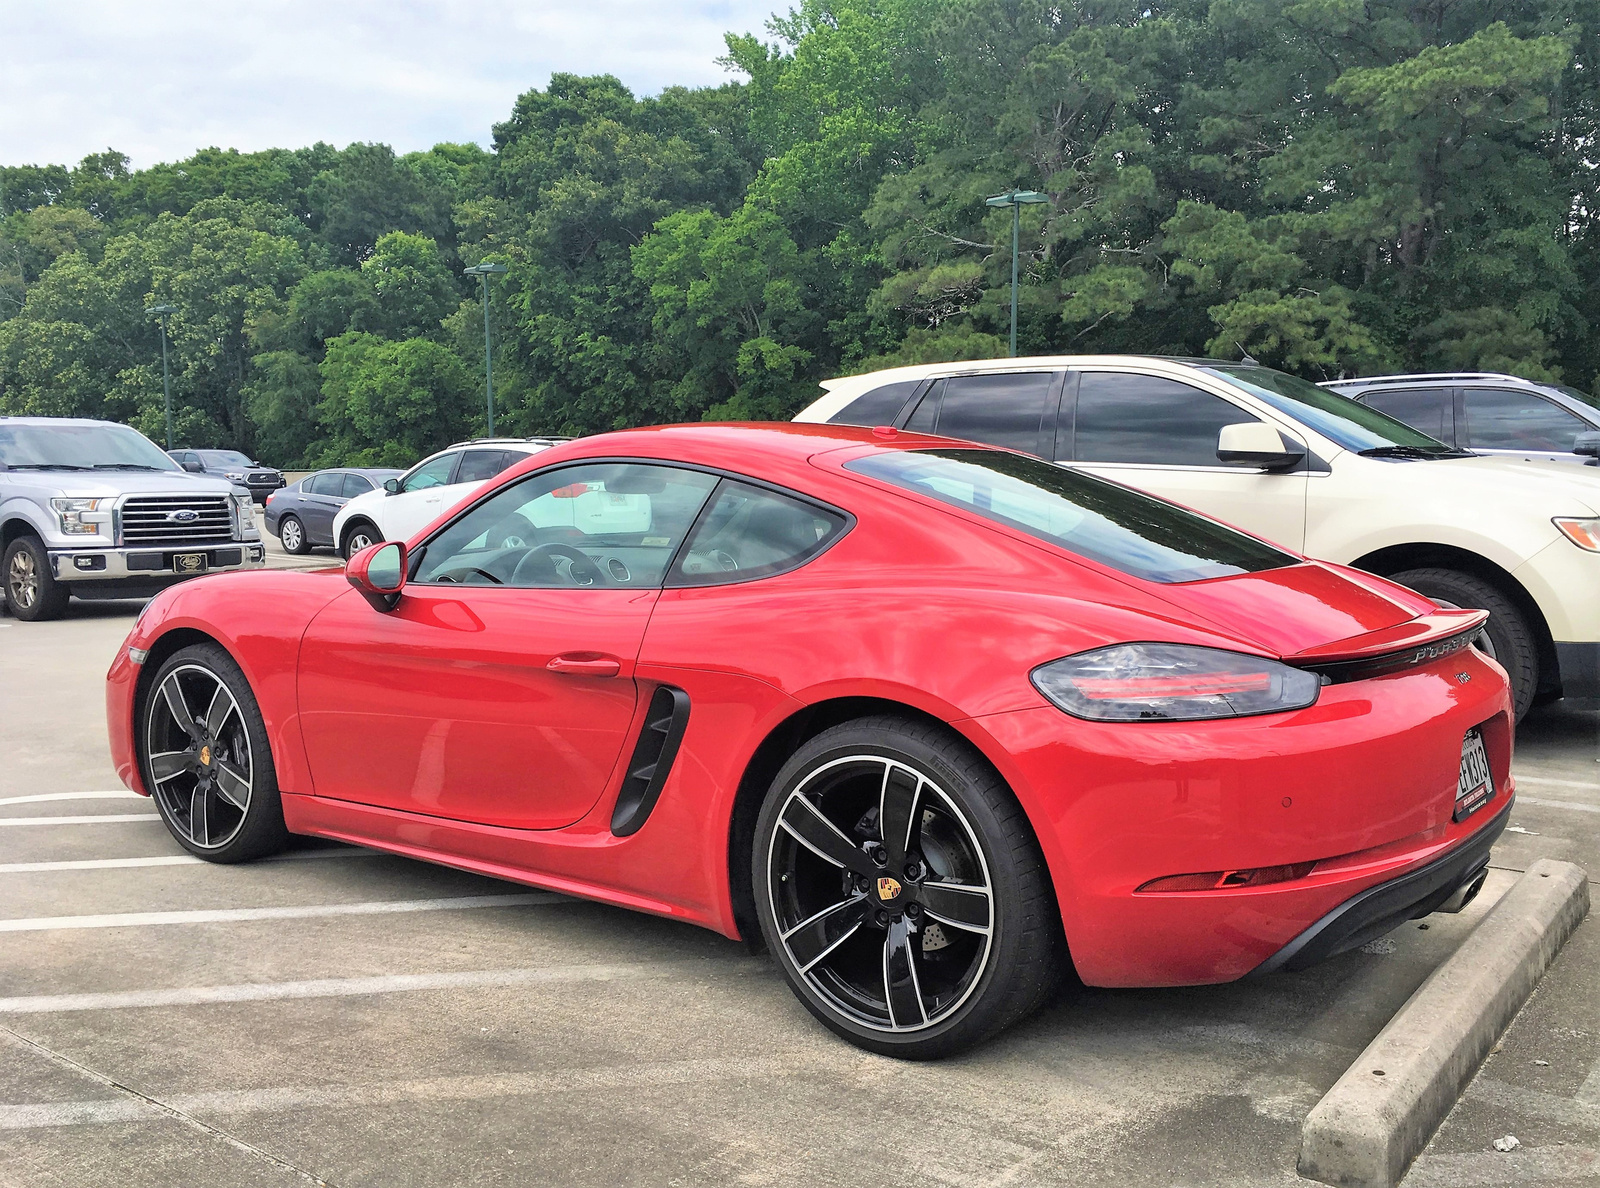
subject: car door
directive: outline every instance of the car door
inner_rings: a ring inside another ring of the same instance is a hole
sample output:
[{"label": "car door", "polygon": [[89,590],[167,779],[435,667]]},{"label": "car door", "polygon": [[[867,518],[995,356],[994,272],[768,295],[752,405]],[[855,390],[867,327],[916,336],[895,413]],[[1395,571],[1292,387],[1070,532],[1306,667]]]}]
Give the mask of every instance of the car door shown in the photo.
[{"label": "car door", "polygon": [[1448,445],[1457,445],[1455,415],[1455,390],[1449,386],[1414,388],[1377,388],[1366,391],[1358,397],[1359,401],[1404,423]]},{"label": "car door", "polygon": [[1308,473],[1305,467],[1285,474],[1223,464],[1216,456],[1220,431],[1224,426],[1261,420],[1254,413],[1219,396],[1174,379],[1131,372],[1086,370],[1076,376],[1075,392],[1067,393],[1057,439],[1057,460],[1165,498],[1299,552],[1304,543]]},{"label": "car door", "polygon": [[374,509],[374,515],[382,521],[378,525],[386,539],[408,540],[442,513],[460,456],[460,451],[448,451],[422,463],[401,480],[399,491],[381,501]]},{"label": "car door", "polygon": [[1516,389],[1485,387],[1466,387],[1462,392],[1463,445],[1480,454],[1520,458],[1545,458],[1569,462],[1583,462],[1583,458],[1571,452],[1578,434],[1594,430],[1580,418],[1534,392]]},{"label": "car door", "polygon": [[[339,501],[340,508],[357,496],[367,494],[376,489],[376,484],[367,476],[353,472],[344,472]],[[332,521],[330,519],[328,539],[319,543],[336,543],[333,539]]]},{"label": "car door", "polygon": [[332,543],[332,526],[334,517],[343,505],[343,473],[338,471],[326,471],[313,476],[302,485],[301,506],[298,513],[302,519],[311,542],[319,544]]},{"label": "car door", "polygon": [[[600,798],[630,737],[636,707],[635,664],[666,567],[717,481],[714,475],[650,463],[578,463],[530,475],[491,495],[439,530],[412,555],[413,575],[390,612],[377,611],[355,590],[334,600],[310,624],[301,646],[298,685],[303,736],[317,794],[397,810],[509,828],[556,829],[578,820]],[[497,548],[508,519],[530,526],[555,522],[560,529],[532,529],[533,542]],[[596,506],[595,515],[563,513],[580,502]],[[613,504],[624,514],[603,514]]]}]

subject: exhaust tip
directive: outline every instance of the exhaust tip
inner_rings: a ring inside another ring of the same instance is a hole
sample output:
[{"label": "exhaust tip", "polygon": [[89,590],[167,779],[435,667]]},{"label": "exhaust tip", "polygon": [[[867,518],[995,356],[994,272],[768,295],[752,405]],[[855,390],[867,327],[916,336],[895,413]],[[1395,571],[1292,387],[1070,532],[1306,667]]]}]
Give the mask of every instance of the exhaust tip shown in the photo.
[{"label": "exhaust tip", "polygon": [[1460,912],[1473,901],[1481,890],[1487,878],[1487,866],[1465,882],[1436,910],[1442,913],[1456,914]]}]

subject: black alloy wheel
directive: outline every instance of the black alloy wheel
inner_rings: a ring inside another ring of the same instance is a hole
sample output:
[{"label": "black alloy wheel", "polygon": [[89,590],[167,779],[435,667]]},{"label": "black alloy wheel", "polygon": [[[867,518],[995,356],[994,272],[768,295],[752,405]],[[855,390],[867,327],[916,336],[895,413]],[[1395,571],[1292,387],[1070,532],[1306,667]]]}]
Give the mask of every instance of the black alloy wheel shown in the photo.
[{"label": "black alloy wheel", "polygon": [[288,514],[281,519],[279,525],[279,540],[285,552],[294,555],[302,555],[311,551],[311,546],[302,523],[295,515]]},{"label": "black alloy wheel", "polygon": [[170,832],[189,852],[218,863],[243,861],[281,850],[288,840],[264,723],[244,675],[228,653],[216,644],[199,644],[179,650],[162,665],[144,693],[138,752],[145,784]]},{"label": "black alloy wheel", "polygon": [[1505,670],[1510,681],[1515,718],[1519,722],[1533,705],[1540,683],[1539,645],[1533,630],[1516,604],[1496,587],[1474,575],[1441,568],[1424,568],[1391,574],[1389,579],[1413,589],[1447,609],[1466,608],[1488,610],[1491,617],[1472,642]]},{"label": "black alloy wheel", "polygon": [[9,545],[0,559],[0,577],[6,609],[19,621],[38,621],[58,618],[65,613],[69,600],[69,592],[65,584],[57,581],[51,569],[48,554],[41,541],[31,536],[20,536]]},{"label": "black alloy wheel", "polygon": [[347,560],[361,550],[384,539],[382,535],[370,522],[362,520],[357,522],[347,530],[343,550],[343,556]]},{"label": "black alloy wheel", "polygon": [[760,813],[752,858],[757,911],[768,946],[796,994],[821,1021],[851,1042],[877,1052],[916,1059],[944,1056],[985,1039],[1033,1010],[1055,985],[1060,949],[1060,924],[1044,863],[1025,815],[1001,780],[965,743],[930,724],[888,717],[858,720],[823,732],[804,745],[779,774]]}]

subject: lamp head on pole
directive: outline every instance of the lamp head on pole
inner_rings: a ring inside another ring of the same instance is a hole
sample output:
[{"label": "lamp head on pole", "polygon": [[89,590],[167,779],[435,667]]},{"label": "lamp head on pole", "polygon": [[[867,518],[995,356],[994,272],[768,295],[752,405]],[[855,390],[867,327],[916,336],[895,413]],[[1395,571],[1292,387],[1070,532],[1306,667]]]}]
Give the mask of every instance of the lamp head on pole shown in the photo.
[{"label": "lamp head on pole", "polygon": [[158,316],[159,317],[178,312],[178,307],[171,304],[159,304],[146,307],[145,312],[150,315]]},{"label": "lamp head on pole", "polygon": [[464,275],[484,276],[496,274],[502,274],[508,272],[508,265],[486,261],[464,269]]},{"label": "lamp head on pole", "polygon": [[990,207],[1011,207],[1023,205],[1045,203],[1050,201],[1049,196],[1039,192],[1028,190],[1018,190],[1014,189],[1003,194],[987,198],[986,205]]}]

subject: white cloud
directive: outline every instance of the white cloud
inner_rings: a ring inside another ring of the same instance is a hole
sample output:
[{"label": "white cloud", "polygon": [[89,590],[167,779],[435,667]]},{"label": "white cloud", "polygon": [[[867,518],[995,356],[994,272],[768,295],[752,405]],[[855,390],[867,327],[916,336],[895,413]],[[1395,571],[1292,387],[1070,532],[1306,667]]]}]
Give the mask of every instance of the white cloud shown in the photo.
[{"label": "white cloud", "polygon": [[194,0],[0,0],[0,164],[75,163],[87,153],[115,147],[141,166],[176,160],[209,145],[245,150],[378,140],[405,152],[445,140],[489,143],[491,124],[506,118],[518,93],[547,84],[551,72],[613,73],[640,95],[671,85],[714,85],[731,77],[715,60],[724,52],[724,32],[760,32],[778,0],[687,0],[665,5],[643,0],[388,0],[251,0],[241,3]]}]

